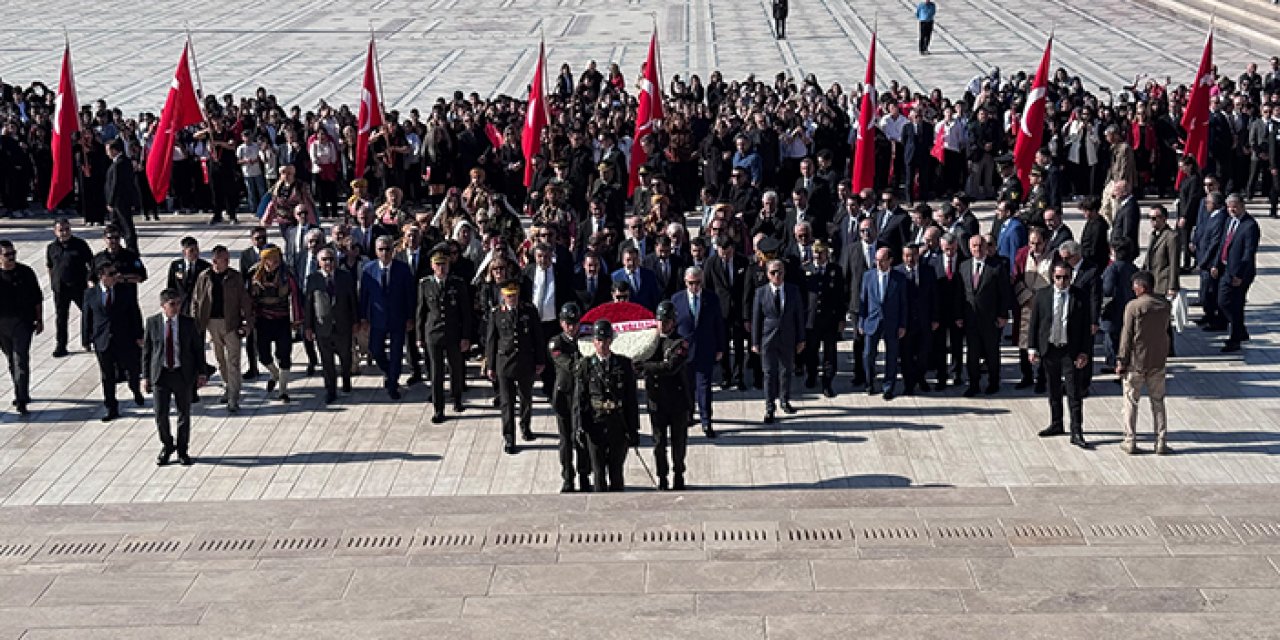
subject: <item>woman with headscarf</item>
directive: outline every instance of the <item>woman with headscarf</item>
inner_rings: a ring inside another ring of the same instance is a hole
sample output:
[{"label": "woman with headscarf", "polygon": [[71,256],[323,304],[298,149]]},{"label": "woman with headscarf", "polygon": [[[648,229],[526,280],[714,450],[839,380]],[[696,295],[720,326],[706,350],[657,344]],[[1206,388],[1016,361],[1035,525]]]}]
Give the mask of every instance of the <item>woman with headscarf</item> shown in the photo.
[{"label": "woman with headscarf", "polygon": [[291,165],[281,165],[280,170],[280,177],[273,188],[271,201],[268,205],[262,221],[264,226],[278,225],[281,234],[285,244],[284,257],[292,263],[303,236],[309,229],[317,225],[315,206],[308,185],[297,178],[297,169]]}]

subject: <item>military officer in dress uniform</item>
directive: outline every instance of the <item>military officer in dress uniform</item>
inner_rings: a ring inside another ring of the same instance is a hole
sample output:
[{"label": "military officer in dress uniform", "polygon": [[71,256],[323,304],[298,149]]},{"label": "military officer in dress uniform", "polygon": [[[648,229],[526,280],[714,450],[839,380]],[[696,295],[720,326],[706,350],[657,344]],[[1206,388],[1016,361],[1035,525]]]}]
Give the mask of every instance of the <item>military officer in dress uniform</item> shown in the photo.
[{"label": "military officer in dress uniform", "polygon": [[809,303],[807,307],[805,351],[802,356],[806,378],[806,388],[815,388],[817,380],[820,346],[822,353],[822,394],[827,397],[834,397],[833,381],[837,368],[837,344],[843,332],[845,315],[848,305],[845,277],[838,264],[831,261],[829,248],[824,241],[818,240],[813,243],[814,260],[804,265],[805,280]]},{"label": "military officer in dress uniform", "polygon": [[[587,447],[591,460],[596,492],[621,491],[625,488],[623,468],[628,446],[638,445],[639,417],[635,371],[632,361],[611,351],[614,332],[610,321],[601,319],[593,327],[593,354],[583,359],[579,366],[575,390],[575,437]],[[673,414],[673,419],[677,420],[687,415],[687,411]]]},{"label": "military officer in dress uniform", "polygon": [[432,422],[438,424],[444,422],[444,382],[446,365],[449,370],[454,413],[461,413],[464,409],[462,397],[465,378],[465,362],[462,355],[470,349],[471,322],[473,310],[469,286],[459,277],[450,273],[451,262],[447,246],[441,246],[430,257],[432,274],[419,280],[416,329],[428,357],[432,382],[431,394],[434,412]]},{"label": "military officer in dress uniform", "polygon": [[1009,201],[1015,211],[1022,204],[1023,186],[1017,175],[1014,166],[1014,160],[1012,154],[1003,154],[995,159],[1002,182],[997,194],[997,202]]},{"label": "military officer in dress uniform", "polygon": [[532,441],[535,437],[531,429],[532,405],[532,387],[536,376],[540,375],[545,365],[546,352],[537,314],[532,305],[521,301],[519,282],[510,280],[501,286],[502,302],[500,307],[493,312],[486,339],[486,375],[497,382],[505,451],[508,455],[516,453],[515,436],[515,401],[518,394],[521,432],[525,441]]},{"label": "military officer in dress uniform", "polygon": [[563,483],[560,492],[565,493],[574,492],[575,456],[577,460],[578,489],[589,493],[592,489],[590,474],[591,465],[586,448],[574,436],[574,388],[578,366],[583,359],[577,341],[581,312],[578,304],[570,302],[561,306],[558,316],[562,332],[550,339],[547,349],[555,369],[556,377],[551,400],[556,417],[560,439],[559,452]]},{"label": "military officer in dress uniform", "polygon": [[[689,405],[685,367],[689,350],[688,342],[677,333],[676,306],[670,301],[663,301],[657,307],[656,318],[660,325],[661,338],[652,355],[646,360],[637,362],[637,367],[644,377],[650,420],[654,441],[654,457],[660,490],[684,490],[684,478]],[[675,471],[673,484],[668,484],[668,471]],[[670,465],[668,461],[668,443],[671,450]]]},{"label": "military officer in dress uniform", "polygon": [[1050,205],[1047,189],[1043,181],[1044,169],[1038,165],[1034,165],[1030,171],[1028,180],[1030,185],[1021,213],[1021,219],[1028,229],[1046,226],[1044,212]]}]

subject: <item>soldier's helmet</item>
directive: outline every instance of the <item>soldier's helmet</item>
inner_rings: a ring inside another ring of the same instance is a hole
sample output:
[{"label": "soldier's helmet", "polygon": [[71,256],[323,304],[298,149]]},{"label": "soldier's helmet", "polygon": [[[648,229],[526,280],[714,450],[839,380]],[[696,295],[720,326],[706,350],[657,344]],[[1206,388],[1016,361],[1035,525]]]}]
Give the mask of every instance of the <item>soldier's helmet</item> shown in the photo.
[{"label": "soldier's helmet", "polygon": [[663,322],[670,319],[675,319],[676,315],[675,305],[671,301],[667,300],[662,302],[657,306],[655,315],[657,322]]},{"label": "soldier's helmet", "polygon": [[576,322],[579,320],[582,315],[578,304],[574,302],[568,302],[561,306],[558,317],[561,321]]},{"label": "soldier's helmet", "polygon": [[593,329],[594,337],[598,339],[605,340],[613,339],[615,334],[612,324],[608,320],[600,319],[595,322]]}]

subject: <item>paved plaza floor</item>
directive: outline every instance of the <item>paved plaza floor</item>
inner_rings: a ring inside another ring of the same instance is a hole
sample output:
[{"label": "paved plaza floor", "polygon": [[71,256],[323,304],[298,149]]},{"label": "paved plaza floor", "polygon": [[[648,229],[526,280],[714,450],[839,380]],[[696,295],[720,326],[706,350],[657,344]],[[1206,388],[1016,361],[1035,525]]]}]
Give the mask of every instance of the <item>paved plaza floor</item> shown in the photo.
[{"label": "paved plaza floor", "polygon": [[[845,358],[834,400],[805,391],[797,415],[763,426],[760,392],[717,392],[715,441],[692,429],[687,493],[656,493],[634,454],[627,462],[628,494],[561,496],[554,419],[544,402],[535,406],[534,430],[543,437],[514,456],[504,455],[489,386],[474,378],[464,415],[431,425],[422,384],[392,403],[370,369],[333,407],[323,406],[320,378],[298,379],[289,406],[266,400],[263,380],[249,383],[239,416],[207,401],[195,409],[191,467],[155,468],[156,439],[150,412],[126,404],[124,419],[103,425],[98,370],[90,354],[52,359],[52,300],[45,304],[47,330],[33,347],[33,415],[22,421],[10,410],[11,379],[0,375],[0,638],[335,637],[520,637],[893,638],[1270,638],[1280,589],[1280,280],[1279,222],[1261,218],[1263,241],[1248,308],[1252,339],[1239,354],[1220,355],[1221,336],[1193,329],[1178,336],[1168,387],[1172,457],[1119,452],[1121,397],[1113,376],[1098,376],[1086,405],[1085,432],[1099,448],[1086,452],[1035,434],[1048,422],[1045,399],[1011,388],[1017,356],[1005,347],[1005,388],[996,396],[965,400],[956,389],[887,401],[851,391]],[[771,38],[766,1],[324,0],[273,5],[238,0],[213,4],[98,2],[91,21],[66,22],[66,3],[30,0],[0,24],[0,76],[9,82],[56,81],[62,27],[70,28],[82,104],[103,95],[128,112],[158,111],[188,22],[195,36],[205,91],[243,93],[263,84],[287,103],[354,102],[370,17],[378,33],[387,106],[422,107],[454,90],[522,95],[543,33],[551,65],[618,62],[631,80],[656,17],[666,73],[771,77],[777,70],[852,85],[861,78],[871,27],[878,20],[881,36],[880,78],[954,93],[975,74],[997,65],[1007,73],[1034,65],[1049,29],[1057,33],[1056,61],[1095,86],[1120,87],[1140,72],[1185,83],[1193,72],[1205,31],[1205,0],[941,1],[933,57],[917,55],[910,0],[793,0],[788,41]],[[139,223],[150,280],[140,290],[149,314],[183,235],[238,250],[247,244],[248,225],[209,227],[197,216],[166,216],[160,223]],[[1231,74],[1280,50],[1265,0],[1230,0],[1220,4],[1216,62]],[[49,219],[2,220],[0,230],[48,285],[42,263]],[[99,230],[76,228],[97,250]],[[294,373],[306,358],[297,344]]]}]

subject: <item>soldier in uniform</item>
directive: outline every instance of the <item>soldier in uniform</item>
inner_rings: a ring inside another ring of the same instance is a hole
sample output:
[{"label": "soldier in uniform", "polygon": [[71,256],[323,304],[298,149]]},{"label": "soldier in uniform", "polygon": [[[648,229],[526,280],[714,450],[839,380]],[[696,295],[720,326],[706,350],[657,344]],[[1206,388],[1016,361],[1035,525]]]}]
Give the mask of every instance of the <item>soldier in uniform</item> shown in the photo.
[{"label": "soldier in uniform", "polygon": [[[638,445],[639,416],[635,373],[633,361],[610,351],[614,333],[611,322],[601,319],[594,324],[593,345],[595,353],[583,359],[579,365],[575,390],[575,437],[587,447],[590,456],[596,492],[621,491],[625,488],[623,468],[628,446]],[[687,409],[671,414],[672,420],[679,420],[687,415]]]},{"label": "soldier in uniform", "polygon": [[809,299],[807,308],[805,350],[802,356],[806,378],[806,389],[816,387],[820,346],[822,351],[822,394],[827,397],[834,397],[833,381],[837,368],[837,344],[843,332],[845,313],[848,305],[845,275],[838,264],[831,262],[829,248],[823,240],[813,242],[814,261],[804,264],[805,281]]},{"label": "soldier in uniform", "polygon": [[1023,186],[1015,171],[1013,155],[1009,154],[1003,154],[995,159],[1001,179],[1001,183],[996,198],[997,202],[1009,202],[1015,210],[1022,204]]},{"label": "soldier in uniform", "polygon": [[1051,206],[1046,186],[1043,181],[1044,169],[1037,164],[1031,168],[1028,179],[1030,187],[1021,212],[1021,219],[1028,228],[1046,227],[1044,212]]},{"label": "soldier in uniform", "polygon": [[462,354],[470,349],[472,304],[469,286],[459,277],[450,273],[450,256],[446,245],[439,245],[430,258],[432,274],[419,280],[416,327],[429,361],[432,384],[431,392],[434,411],[431,422],[438,424],[444,421],[444,391],[445,367],[449,368],[454,412],[461,413],[464,409],[462,397],[465,377],[465,362]]},{"label": "soldier in uniform", "polygon": [[[644,377],[651,426],[654,440],[654,457],[660,490],[684,490],[684,478],[688,423],[685,419],[690,409],[686,384],[685,368],[690,344],[677,333],[676,306],[670,301],[663,301],[657,306],[656,319],[660,324],[661,338],[652,355],[646,360],[637,362],[637,368]],[[673,484],[668,484],[668,471],[675,471]],[[670,465],[667,454],[669,442],[671,450]]]},{"label": "soldier in uniform", "polygon": [[574,459],[576,454],[579,489],[583,492],[591,492],[590,461],[586,448],[575,437],[573,420],[575,411],[574,398],[575,377],[582,358],[577,341],[581,312],[578,303],[569,302],[562,305],[558,315],[560,325],[563,331],[552,338],[548,344],[548,350],[555,368],[556,376],[551,402],[556,416],[560,439],[559,452],[563,481],[561,493],[573,492],[575,471]]},{"label": "soldier in uniform", "polygon": [[486,338],[486,375],[497,382],[505,451],[508,455],[516,453],[515,436],[515,401],[518,393],[521,431],[525,441],[532,441],[535,437],[531,429],[532,405],[532,387],[536,376],[540,375],[545,365],[546,351],[537,314],[532,305],[521,301],[519,282],[509,281],[502,285],[502,305],[493,311]]}]

